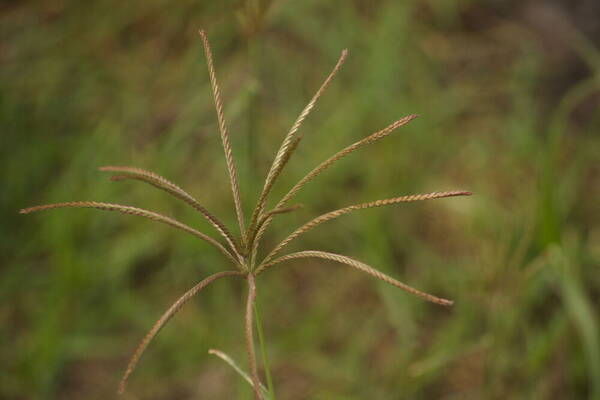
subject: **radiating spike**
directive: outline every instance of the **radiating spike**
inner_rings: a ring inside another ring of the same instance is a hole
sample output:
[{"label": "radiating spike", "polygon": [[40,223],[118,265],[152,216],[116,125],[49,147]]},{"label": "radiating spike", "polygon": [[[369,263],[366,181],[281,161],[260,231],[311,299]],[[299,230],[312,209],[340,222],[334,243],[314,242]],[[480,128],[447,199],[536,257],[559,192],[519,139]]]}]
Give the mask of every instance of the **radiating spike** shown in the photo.
[{"label": "radiating spike", "polygon": [[177,185],[171,182],[165,178],[153,172],[134,167],[118,166],[106,166],[98,168],[101,171],[118,172],[123,174],[110,177],[113,180],[136,179],[150,184],[184,201],[202,214],[205,218],[225,239],[232,250],[239,258],[239,248],[233,237],[227,228],[218,218],[213,215],[192,196]]},{"label": "radiating spike", "polygon": [[220,243],[211,237],[188,226],[174,219],[155,212],[139,208],[119,204],[89,201],[77,201],[75,202],[68,202],[51,204],[36,206],[20,210],[20,214],[26,214],[34,212],[60,208],[92,208],[110,211],[117,211],[126,214],[140,216],[169,225],[187,232],[211,244],[218,249],[238,267],[241,263]]},{"label": "radiating spike", "polygon": [[[453,301],[438,297],[411,287],[385,274],[366,264],[346,256],[320,251],[314,251],[310,250],[293,253],[280,257],[264,265],[265,267],[261,271],[269,267],[280,263],[284,261],[299,258],[321,258],[339,262],[353,267],[401,289],[434,303],[447,306],[453,305]],[[256,274],[260,273],[258,269]]]},{"label": "radiating spike", "polygon": [[450,191],[446,192],[436,192],[424,194],[418,194],[380,200],[353,205],[347,207],[332,211],[317,217],[298,228],[281,242],[268,254],[263,263],[267,263],[290,242],[299,236],[311,230],[317,226],[323,223],[357,210],[395,204],[403,202],[410,202],[450,197],[459,196],[471,195],[471,192],[461,191]]},{"label": "radiating spike", "polygon": [[136,367],[147,347],[168,321],[180,310],[182,306],[190,300],[200,291],[217,279],[230,276],[240,276],[245,274],[238,271],[223,271],[225,272],[216,273],[206,278],[189,290],[182,296],[163,314],[146,335],[137,347],[129,362],[126,370],[120,382],[118,391],[120,395],[125,391],[127,380]]},{"label": "radiating spike", "polygon": [[209,73],[218,120],[221,137],[225,154],[226,162],[228,168],[232,192],[242,238],[242,242],[245,242],[245,231],[244,214],[241,202],[237,171],[233,157],[231,144],[225,120],[220,92],[214,69],[211,49],[208,39],[204,31],[200,29],[199,34],[201,38],[206,56]]}]

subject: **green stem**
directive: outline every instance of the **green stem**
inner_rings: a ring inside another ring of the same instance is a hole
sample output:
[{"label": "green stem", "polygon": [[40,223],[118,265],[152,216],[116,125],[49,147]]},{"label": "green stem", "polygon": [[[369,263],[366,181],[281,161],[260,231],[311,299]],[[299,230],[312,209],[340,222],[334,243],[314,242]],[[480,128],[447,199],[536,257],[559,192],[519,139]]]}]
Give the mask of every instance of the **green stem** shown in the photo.
[{"label": "green stem", "polygon": [[263,364],[266,377],[267,381],[267,386],[269,394],[270,400],[276,400],[275,395],[274,388],[267,355],[265,347],[264,334],[263,336],[262,324],[256,303],[254,305],[255,320],[258,336],[261,354],[263,360]]}]

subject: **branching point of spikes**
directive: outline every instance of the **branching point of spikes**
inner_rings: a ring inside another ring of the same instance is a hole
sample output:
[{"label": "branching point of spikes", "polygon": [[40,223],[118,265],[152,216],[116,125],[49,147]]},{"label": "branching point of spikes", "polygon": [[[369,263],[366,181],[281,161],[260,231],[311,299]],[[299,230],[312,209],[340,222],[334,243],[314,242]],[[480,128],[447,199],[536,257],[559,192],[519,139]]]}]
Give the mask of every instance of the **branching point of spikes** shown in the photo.
[{"label": "branching point of spikes", "polygon": [[[227,364],[247,382],[253,387],[255,387],[251,377],[227,354],[217,349],[209,349],[208,353],[217,357],[224,361]],[[260,389],[265,398],[268,394],[268,390],[261,382]]]}]

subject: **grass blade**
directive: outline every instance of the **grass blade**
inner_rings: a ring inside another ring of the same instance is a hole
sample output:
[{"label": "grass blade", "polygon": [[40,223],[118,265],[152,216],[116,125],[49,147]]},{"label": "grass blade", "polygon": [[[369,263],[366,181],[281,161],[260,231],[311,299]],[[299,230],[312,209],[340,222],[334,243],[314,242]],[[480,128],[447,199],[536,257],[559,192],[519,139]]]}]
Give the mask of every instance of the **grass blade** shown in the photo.
[{"label": "grass blade", "polygon": [[267,355],[261,318],[257,305],[255,301],[254,308],[254,313],[256,322],[256,326],[261,354],[263,363],[263,367],[267,383],[268,390],[267,391],[269,400],[275,400],[275,394],[273,382],[272,377],[270,370],[269,361]]},{"label": "grass blade", "polygon": [[[251,378],[230,356],[223,352],[219,350],[215,349],[209,349],[208,353],[216,356],[221,359],[234,369],[239,375],[253,387],[254,385]],[[268,391],[266,387],[261,384],[260,387],[261,391],[266,398],[268,395]]]},{"label": "grass blade", "polygon": [[578,272],[576,261],[566,248],[562,248],[558,245],[552,245],[548,251],[548,260],[554,269],[557,277],[557,285],[560,290],[560,295],[565,312],[571,320],[583,348],[587,366],[586,371],[588,375],[590,399],[600,399],[600,346],[597,308],[587,292],[581,277]]}]

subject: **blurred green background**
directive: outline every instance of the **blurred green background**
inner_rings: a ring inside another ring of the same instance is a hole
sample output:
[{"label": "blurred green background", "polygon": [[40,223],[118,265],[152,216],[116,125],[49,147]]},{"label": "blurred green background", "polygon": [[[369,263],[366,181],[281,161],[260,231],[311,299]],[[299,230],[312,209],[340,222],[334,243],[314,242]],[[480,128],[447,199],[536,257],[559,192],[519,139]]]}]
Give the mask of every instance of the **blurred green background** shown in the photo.
[{"label": "blurred green background", "polygon": [[[344,266],[324,261],[293,261],[259,277],[258,296],[278,399],[600,399],[600,338],[598,314],[600,299],[600,112],[600,5],[595,1],[408,0],[264,1],[12,1],[0,5],[0,157],[1,164],[0,397],[8,399],[112,399],[131,352],[152,324],[177,297],[205,276],[228,267],[218,252],[188,234],[138,218],[91,210],[61,210],[26,216],[16,214],[19,208],[44,203],[77,200],[116,202],[164,212],[212,235],[213,230],[192,211],[162,192],[135,181],[111,183],[97,166],[128,165],[149,169],[177,182],[232,227],[236,221],[198,28],[208,32],[222,89],[247,215],[282,137],[346,47],[351,52],[345,65],[302,128],[307,135],[274,191],[276,199],[311,168],[339,149],[411,112],[421,116],[389,137],[346,158],[305,188],[298,197],[304,209],[278,218],[266,240],[271,245],[311,217],[350,204],[406,194],[457,189],[474,191],[474,196],[364,210],[319,227],[289,248],[334,251],[356,257],[407,283],[457,302],[450,309],[430,304]],[[218,347],[246,366],[242,319],[246,290],[242,281],[221,280],[200,294],[159,334],[132,377],[128,399],[251,399],[249,387],[224,363],[206,352]]]}]

